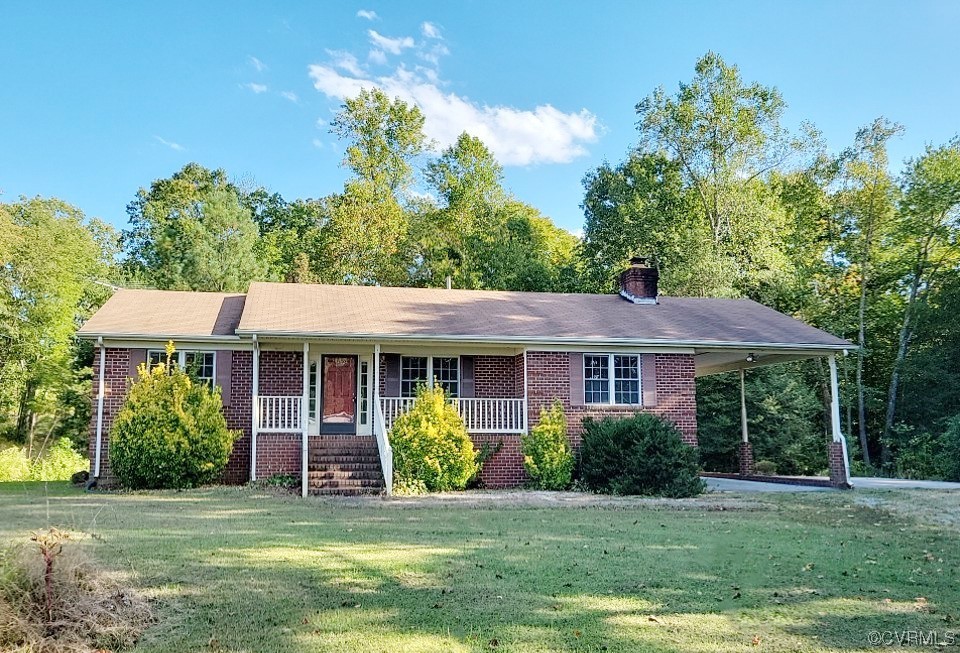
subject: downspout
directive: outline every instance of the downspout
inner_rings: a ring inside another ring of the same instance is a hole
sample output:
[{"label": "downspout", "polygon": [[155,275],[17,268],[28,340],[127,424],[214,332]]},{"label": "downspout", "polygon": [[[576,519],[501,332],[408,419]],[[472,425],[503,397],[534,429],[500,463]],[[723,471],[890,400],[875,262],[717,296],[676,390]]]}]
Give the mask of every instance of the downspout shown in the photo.
[{"label": "downspout", "polygon": [[99,351],[98,389],[97,400],[97,412],[95,450],[94,469],[93,479],[98,479],[100,475],[101,465],[103,414],[105,386],[104,373],[105,375],[105,350],[102,337],[98,337],[96,345]]},{"label": "downspout", "polygon": [[850,469],[846,438],[842,435],[840,420],[839,397],[839,388],[837,371],[836,356],[832,353],[828,358],[830,373],[831,397],[831,414],[832,436],[833,442],[841,445],[844,466],[845,482],[849,487],[850,484]]},{"label": "downspout", "polygon": [[258,339],[256,333],[252,337],[253,344],[252,357],[252,389],[251,412],[251,447],[250,480],[255,482],[257,478],[256,468],[257,466],[257,440],[259,428],[259,420],[260,416],[259,403],[259,366],[260,352]]},{"label": "downspout", "polygon": [[302,452],[301,457],[301,474],[302,496],[307,497],[309,488],[308,465],[309,429],[309,342],[304,340],[303,347],[303,389],[301,403]]}]

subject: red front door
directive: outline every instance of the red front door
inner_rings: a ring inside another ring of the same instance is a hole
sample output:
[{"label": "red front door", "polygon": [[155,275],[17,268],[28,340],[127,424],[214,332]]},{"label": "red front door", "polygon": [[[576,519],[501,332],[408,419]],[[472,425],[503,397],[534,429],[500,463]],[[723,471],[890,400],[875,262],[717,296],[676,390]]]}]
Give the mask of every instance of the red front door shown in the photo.
[{"label": "red front door", "polygon": [[357,378],[357,357],[348,355],[323,355],[322,360],[322,380],[320,434],[356,434]]}]

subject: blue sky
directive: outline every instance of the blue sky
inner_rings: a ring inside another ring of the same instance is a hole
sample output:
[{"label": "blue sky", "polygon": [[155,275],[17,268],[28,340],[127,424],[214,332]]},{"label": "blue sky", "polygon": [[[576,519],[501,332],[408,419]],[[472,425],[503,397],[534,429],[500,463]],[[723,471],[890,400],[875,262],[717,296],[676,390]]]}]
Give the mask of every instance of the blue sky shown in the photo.
[{"label": "blue sky", "polygon": [[581,228],[582,176],[604,160],[620,161],[636,138],[634,104],[661,84],[670,90],[691,77],[696,59],[711,48],[740,67],[745,79],[779,87],[788,104],[788,124],[811,120],[837,152],[850,143],[856,129],[880,115],[905,124],[906,132],[891,148],[895,167],[929,143],[942,143],[960,131],[960,38],[960,2],[634,2],[219,2],[4,2],[0,60],[0,201],[12,201],[21,195],[57,196],[122,228],[126,221],[125,206],[138,189],[192,161],[226,169],[235,179],[264,185],[288,198],[319,197],[340,189],[345,172],[339,167],[342,151],[326,126],[344,96],[371,82],[420,103],[427,116],[427,133],[443,145],[464,128],[484,138],[505,164],[507,187],[568,229]]}]

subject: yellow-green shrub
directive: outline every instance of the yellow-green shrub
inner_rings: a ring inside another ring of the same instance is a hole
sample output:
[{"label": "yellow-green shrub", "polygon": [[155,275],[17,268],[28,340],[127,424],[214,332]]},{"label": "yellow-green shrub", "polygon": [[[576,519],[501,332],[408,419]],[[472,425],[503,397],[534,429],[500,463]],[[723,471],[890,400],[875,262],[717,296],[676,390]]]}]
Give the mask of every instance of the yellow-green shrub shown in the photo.
[{"label": "yellow-green shrub", "polygon": [[23,448],[15,445],[11,445],[4,448],[0,449],[0,482],[5,481],[18,481],[27,480],[30,475],[30,467],[29,460]]},{"label": "yellow-green shrub", "polygon": [[567,437],[567,422],[561,401],[557,401],[548,409],[541,409],[539,422],[528,433],[521,436],[521,445],[524,458],[522,463],[536,488],[548,490],[562,490],[568,488],[571,484],[574,465],[574,458]]},{"label": "yellow-green shrub", "polygon": [[13,445],[0,449],[0,481],[53,481],[70,480],[73,474],[79,471],[89,469],[88,459],[77,452],[69,438],[61,438],[34,460],[30,460],[24,447]]},{"label": "yellow-green shrub", "polygon": [[446,398],[442,388],[438,385],[433,388],[421,387],[410,410],[396,419],[390,432],[390,440],[393,451],[394,465],[394,487],[400,489],[422,488],[427,491],[444,491],[464,488],[477,469],[476,454],[462,419]]},{"label": "yellow-green shrub", "polygon": [[111,428],[109,453],[112,470],[122,486],[139,489],[194,487],[217,480],[221,475],[240,432],[228,429],[221,408],[220,391],[194,381],[175,364],[161,364],[151,369],[140,367],[137,381],[133,385]]}]

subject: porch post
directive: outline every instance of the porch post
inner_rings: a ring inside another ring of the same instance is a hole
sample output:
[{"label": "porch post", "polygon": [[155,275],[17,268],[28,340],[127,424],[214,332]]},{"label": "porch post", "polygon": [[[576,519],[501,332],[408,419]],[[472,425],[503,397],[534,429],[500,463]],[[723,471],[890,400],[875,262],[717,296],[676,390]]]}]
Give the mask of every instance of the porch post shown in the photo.
[{"label": "porch post", "polygon": [[742,368],[739,370],[740,382],[741,435],[741,441],[739,445],[738,457],[739,465],[739,472],[741,476],[751,476],[754,472],[752,448],[749,440],[748,422],[745,395],[745,372]]},{"label": "porch post", "polygon": [[251,412],[251,449],[250,480],[254,482],[257,478],[257,444],[260,422],[259,395],[259,374],[260,352],[259,342],[255,333],[253,339],[252,362],[252,389]]},{"label": "porch post", "polygon": [[[370,407],[371,423],[375,422],[377,416],[380,412],[380,392],[379,388],[380,368],[380,357],[381,347],[378,342],[374,347],[373,374],[373,390],[372,394],[374,405]],[[372,424],[375,430],[377,424]]]},{"label": "porch post", "polygon": [[529,406],[528,391],[527,358],[527,349],[524,347],[523,354],[523,424],[523,433],[529,433]]},{"label": "porch post", "polygon": [[93,478],[98,479],[100,475],[102,443],[103,411],[104,405],[105,381],[104,377],[105,371],[105,357],[106,349],[103,342],[103,338],[99,337],[96,345],[99,352],[98,384],[97,403],[97,412],[94,469]]},{"label": "porch post", "polygon": [[309,342],[304,341],[303,346],[303,388],[301,406],[302,448],[301,466],[302,486],[302,496],[307,497],[309,485],[308,470],[309,422]]},{"label": "porch post", "polygon": [[831,405],[830,404],[832,440],[828,448],[829,467],[831,483],[838,487],[851,487],[850,480],[849,461],[846,440],[841,431],[839,400],[839,391],[836,358],[835,354],[830,354],[828,358],[830,373]]}]

